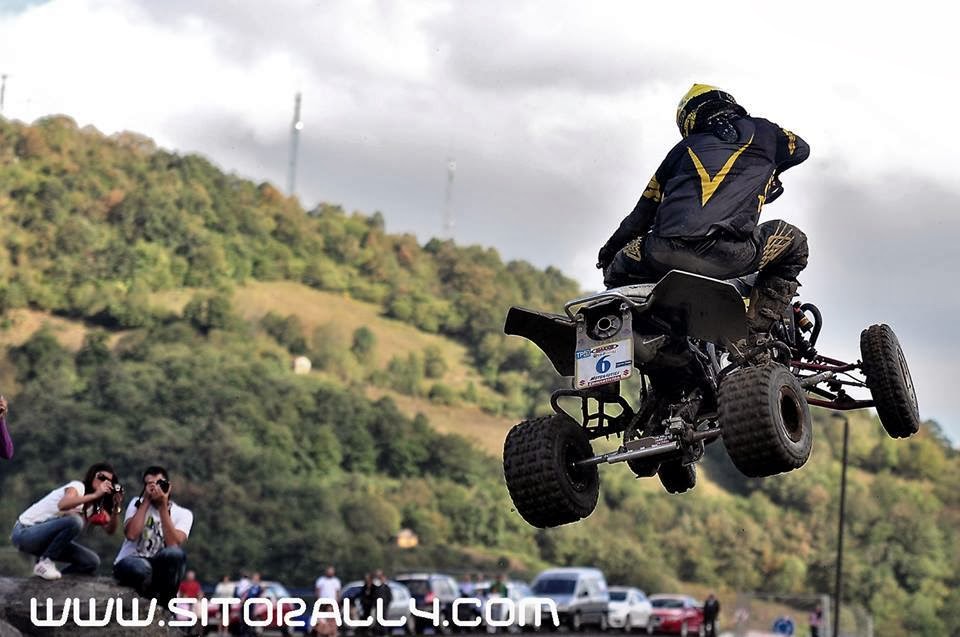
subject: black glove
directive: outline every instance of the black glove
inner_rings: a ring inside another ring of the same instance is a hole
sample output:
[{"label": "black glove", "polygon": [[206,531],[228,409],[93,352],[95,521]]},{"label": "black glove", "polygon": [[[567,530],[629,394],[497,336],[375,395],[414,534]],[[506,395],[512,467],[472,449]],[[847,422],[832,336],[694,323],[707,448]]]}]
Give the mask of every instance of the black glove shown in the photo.
[{"label": "black glove", "polygon": [[777,172],[773,177],[769,188],[768,188],[764,203],[771,203],[779,197],[783,193],[784,189]]},{"label": "black glove", "polygon": [[596,266],[598,269],[605,270],[612,262],[617,252],[617,250],[612,249],[609,245],[605,244],[600,250],[598,256],[598,260]]}]

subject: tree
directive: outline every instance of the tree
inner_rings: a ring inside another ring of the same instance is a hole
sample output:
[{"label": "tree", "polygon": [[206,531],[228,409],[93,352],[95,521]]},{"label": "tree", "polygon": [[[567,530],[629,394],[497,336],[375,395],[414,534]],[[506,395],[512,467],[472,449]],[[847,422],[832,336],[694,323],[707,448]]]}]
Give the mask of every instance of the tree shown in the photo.
[{"label": "tree", "polygon": [[351,350],[359,361],[365,363],[369,363],[373,361],[376,344],[376,335],[366,326],[361,326],[354,331],[352,339]]}]

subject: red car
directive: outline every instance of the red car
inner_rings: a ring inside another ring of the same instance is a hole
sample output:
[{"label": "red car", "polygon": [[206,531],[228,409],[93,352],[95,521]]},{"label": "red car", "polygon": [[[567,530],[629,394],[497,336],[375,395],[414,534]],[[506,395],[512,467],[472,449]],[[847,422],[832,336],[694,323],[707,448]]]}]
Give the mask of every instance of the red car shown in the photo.
[{"label": "red car", "polygon": [[[242,603],[232,604],[229,609],[229,635],[261,635],[265,630],[278,631],[285,636],[290,634],[290,629],[282,623],[283,617],[295,608],[287,604],[278,610],[278,600],[282,598],[288,598],[292,596],[282,584],[272,581],[264,581],[260,583],[261,593],[255,597],[270,599],[271,609],[267,609],[265,604],[259,603],[252,606],[249,614],[251,619],[261,621],[266,619],[269,610],[271,621],[265,628],[246,626],[242,618],[243,608]],[[208,613],[208,623],[206,629],[206,633],[217,632],[221,621],[220,612],[220,606],[210,605]],[[305,617],[300,617],[301,620],[309,620],[309,614]],[[307,607],[307,614],[311,609]],[[237,583],[231,582],[235,587]]]},{"label": "red car", "polygon": [[650,617],[649,632],[677,634],[683,637],[703,634],[703,609],[701,604],[690,596],[675,594],[659,594],[648,597],[652,607],[652,613]]}]

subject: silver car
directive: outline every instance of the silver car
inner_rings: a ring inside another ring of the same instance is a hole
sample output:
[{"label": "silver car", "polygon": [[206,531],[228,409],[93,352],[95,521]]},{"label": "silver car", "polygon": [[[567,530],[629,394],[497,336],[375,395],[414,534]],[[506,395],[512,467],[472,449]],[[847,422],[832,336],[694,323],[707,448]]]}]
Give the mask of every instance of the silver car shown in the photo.
[{"label": "silver car", "polygon": [[631,587],[609,587],[609,593],[610,599],[608,621],[611,628],[621,628],[628,633],[635,629],[645,630],[649,633],[653,633],[653,626],[650,620],[652,612],[652,605],[642,590]]}]

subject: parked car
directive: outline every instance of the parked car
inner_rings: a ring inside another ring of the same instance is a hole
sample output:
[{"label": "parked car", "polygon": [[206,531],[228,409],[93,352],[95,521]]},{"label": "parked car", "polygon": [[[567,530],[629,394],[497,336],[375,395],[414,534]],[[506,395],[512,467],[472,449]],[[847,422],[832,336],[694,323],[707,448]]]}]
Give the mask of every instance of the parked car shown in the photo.
[{"label": "parked car", "polygon": [[[255,627],[247,626],[243,619],[243,608],[242,603],[232,604],[229,609],[229,634],[234,635],[250,635],[261,634],[264,630],[279,631],[285,636],[289,635],[290,631],[282,622],[283,616],[293,610],[288,606],[284,606],[278,614],[278,599],[292,597],[290,593],[281,583],[274,581],[260,581],[261,593],[256,597],[268,599],[271,607],[268,612],[267,604],[261,603],[254,604],[249,613],[250,618],[254,620],[265,620],[269,611],[272,623],[265,627]],[[210,606],[208,614],[208,624],[205,630],[207,633],[215,632],[221,620],[219,606]],[[235,589],[238,582],[230,582]]]},{"label": "parked car", "polygon": [[650,622],[653,607],[642,590],[630,587],[609,587],[609,594],[610,600],[608,618],[609,625],[614,628],[621,628],[628,633],[635,629],[642,629],[652,634]]},{"label": "parked car", "polygon": [[[509,632],[519,632],[522,627],[533,627],[535,616],[535,607],[523,601],[535,597],[530,586],[523,582],[514,580],[505,581],[507,588],[507,598],[513,602],[514,612],[513,622],[507,627],[498,627],[487,625],[486,630],[490,633],[505,629]],[[490,600],[498,596],[491,596],[489,592],[492,582],[477,583],[473,596],[481,600],[483,605],[478,611],[485,621],[487,615],[486,607]],[[490,613],[494,620],[502,620],[504,611],[503,606],[494,606]],[[545,622],[549,617],[545,614],[541,614],[541,622]]]},{"label": "parked car", "polygon": [[535,596],[553,599],[556,604],[560,621],[574,630],[578,630],[587,625],[595,625],[602,631],[606,630],[608,623],[608,613],[609,597],[605,577],[600,570],[593,568],[575,568],[550,569],[542,572],[533,581],[531,587]]},{"label": "parked car", "polygon": [[[431,612],[435,598],[439,600],[441,618],[438,626],[434,626],[429,620],[417,617],[415,621],[415,630],[419,633],[429,626],[438,633],[447,634],[456,628],[452,619],[453,604],[460,596],[460,589],[455,579],[449,575],[438,573],[410,573],[395,576],[395,581],[407,587],[411,595],[416,601],[416,607],[420,610]],[[469,617],[461,617],[461,619],[472,619]]]},{"label": "parked car", "polygon": [[703,614],[702,605],[696,600],[690,596],[677,594],[659,594],[648,597],[652,607],[651,626],[653,632],[676,634],[685,637],[692,635],[701,635],[703,631]]},{"label": "parked car", "polygon": [[[400,583],[389,579],[388,584],[393,598],[385,610],[385,619],[393,621],[405,618],[406,624],[401,631],[409,636],[415,634],[415,617],[410,614],[409,603],[411,596],[409,589]],[[350,613],[352,619],[361,619],[360,594],[362,593],[363,581],[354,581],[347,584],[342,588],[341,597],[350,600]],[[391,631],[399,631],[400,629],[394,627]]]}]

